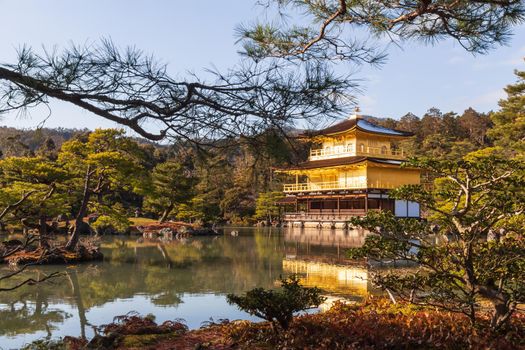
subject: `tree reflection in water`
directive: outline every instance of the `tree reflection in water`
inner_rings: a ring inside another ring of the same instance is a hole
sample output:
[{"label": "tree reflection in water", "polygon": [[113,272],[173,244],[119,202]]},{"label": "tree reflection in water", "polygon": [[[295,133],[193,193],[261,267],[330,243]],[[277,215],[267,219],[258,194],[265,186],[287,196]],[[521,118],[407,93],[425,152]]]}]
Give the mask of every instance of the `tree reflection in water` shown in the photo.
[{"label": "tree reflection in water", "polygon": [[[282,231],[278,229],[240,229],[240,234],[237,238],[229,235],[189,239],[185,241],[164,242],[143,240],[136,237],[105,237],[102,246],[105,257],[104,262],[67,267],[65,275],[59,279],[36,286],[28,286],[10,293],[0,293],[0,344],[9,347],[18,347],[25,343],[44,336],[56,337],[65,335],[92,336],[93,332],[92,325],[110,322],[113,316],[137,310],[158,315],[158,321],[183,317],[191,318],[193,314],[204,315],[214,308],[214,317],[237,318],[247,316],[226,303],[224,295],[228,293],[241,293],[255,287],[272,288],[280,276],[295,272],[305,276],[313,276],[310,269],[290,270],[291,259],[326,260],[336,259],[338,246],[341,254],[346,242],[360,240],[354,234],[313,231],[309,233]],[[352,294],[361,294],[361,290],[348,289],[348,282],[325,276],[322,280],[323,288],[343,294],[345,288]],[[65,268],[61,266],[41,266],[32,271],[50,272]],[[195,321],[188,321],[193,328],[212,314]],[[204,295],[212,305],[199,305],[191,303],[202,302]],[[181,316],[182,308],[187,314]]]}]

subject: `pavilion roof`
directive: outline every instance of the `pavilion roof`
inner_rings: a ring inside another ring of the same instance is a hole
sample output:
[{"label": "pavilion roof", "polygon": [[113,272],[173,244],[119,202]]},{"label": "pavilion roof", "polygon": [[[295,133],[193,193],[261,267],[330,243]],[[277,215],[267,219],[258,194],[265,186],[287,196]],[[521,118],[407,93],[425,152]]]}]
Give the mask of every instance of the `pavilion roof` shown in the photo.
[{"label": "pavilion roof", "polygon": [[333,125],[323,129],[314,131],[306,131],[298,136],[304,137],[327,136],[337,134],[356,129],[364,132],[391,136],[406,137],[413,136],[414,134],[410,132],[383,127],[375,124],[359,115],[355,115],[347,119],[339,122]]},{"label": "pavilion roof", "polygon": [[356,164],[366,161],[377,163],[393,165],[400,165],[405,161],[397,160],[393,160],[370,157],[362,156],[350,156],[348,157],[343,157],[310,161],[307,161],[291,167],[278,170],[284,171],[295,170],[307,170],[319,168],[331,167]]}]

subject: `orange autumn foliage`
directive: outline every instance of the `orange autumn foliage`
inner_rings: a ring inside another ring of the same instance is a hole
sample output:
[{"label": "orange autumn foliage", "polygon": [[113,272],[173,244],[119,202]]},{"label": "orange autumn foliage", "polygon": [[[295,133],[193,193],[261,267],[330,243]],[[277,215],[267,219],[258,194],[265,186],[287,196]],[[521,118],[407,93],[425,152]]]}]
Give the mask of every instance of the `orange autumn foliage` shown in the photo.
[{"label": "orange autumn foliage", "polygon": [[[330,310],[322,313],[302,315],[294,318],[287,332],[274,333],[269,322],[256,323],[248,321],[224,321],[220,323],[209,324],[197,330],[187,331],[180,323],[170,322],[157,326],[153,321],[135,316],[122,319],[105,330],[110,334],[121,333],[122,340],[115,343],[115,349],[212,349],[216,350],[229,349],[247,349],[252,350],[287,349],[316,350],[361,349],[365,350],[380,349],[489,349],[508,350],[525,349],[525,315],[521,313],[515,315],[507,328],[498,333],[490,333],[488,316],[477,329],[472,327],[467,317],[459,314],[441,311],[430,308],[419,308],[405,304],[392,305],[388,300],[371,298],[359,304],[345,304],[337,301]],[[142,337],[151,337],[151,333],[168,335],[168,337],[161,336],[155,341],[139,347],[126,346],[126,334],[139,334],[132,339],[139,342]],[[69,343],[75,339],[69,338],[68,343],[71,349],[81,349],[80,344]],[[172,332],[173,325],[178,325]]]}]

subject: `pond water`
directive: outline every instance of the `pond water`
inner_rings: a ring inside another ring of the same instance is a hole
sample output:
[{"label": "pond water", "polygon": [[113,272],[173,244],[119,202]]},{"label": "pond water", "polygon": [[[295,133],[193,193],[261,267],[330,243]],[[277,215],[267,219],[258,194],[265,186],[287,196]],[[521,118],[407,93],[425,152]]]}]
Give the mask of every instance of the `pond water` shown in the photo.
[{"label": "pond water", "polygon": [[[255,319],[226,302],[226,293],[241,293],[256,287],[272,288],[278,285],[278,277],[298,273],[304,285],[322,287],[328,296],[359,300],[370,290],[365,269],[342,265],[345,248],[360,246],[364,241],[365,234],[360,231],[311,230],[298,228],[276,229],[235,228],[239,233],[238,237],[230,235],[232,228],[226,228],[223,236],[194,238],[183,241],[164,242],[144,241],[135,237],[105,237],[102,242],[104,261],[73,266],[53,266],[35,267],[19,278],[57,271],[65,271],[63,276],[35,286],[26,286],[11,292],[0,293],[0,349],[13,349],[38,339],[61,337],[67,335],[92,337],[94,327],[111,322],[113,317],[135,311],[143,315],[154,314],[157,322],[182,318],[190,328],[199,328],[204,321],[226,319]],[[9,269],[4,267],[2,274]]]}]

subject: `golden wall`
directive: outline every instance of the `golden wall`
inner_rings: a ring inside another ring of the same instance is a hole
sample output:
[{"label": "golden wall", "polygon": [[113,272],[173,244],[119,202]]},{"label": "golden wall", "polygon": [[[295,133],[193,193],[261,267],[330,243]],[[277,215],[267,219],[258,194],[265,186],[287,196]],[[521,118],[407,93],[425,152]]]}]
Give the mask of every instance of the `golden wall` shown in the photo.
[{"label": "golden wall", "polygon": [[390,151],[392,136],[380,136],[372,135],[360,132],[358,132],[356,139],[356,148],[359,153],[361,144],[367,147],[380,148],[384,146]]},{"label": "golden wall", "polygon": [[395,188],[403,185],[414,184],[420,184],[420,170],[416,169],[399,168],[377,167],[367,167],[367,184],[369,188]]},{"label": "golden wall", "polygon": [[349,183],[362,179],[366,178],[366,166],[354,166],[352,167],[337,168],[327,169],[323,169],[323,171],[310,171],[308,174],[309,181],[314,183],[323,182],[339,182],[340,184]]}]

